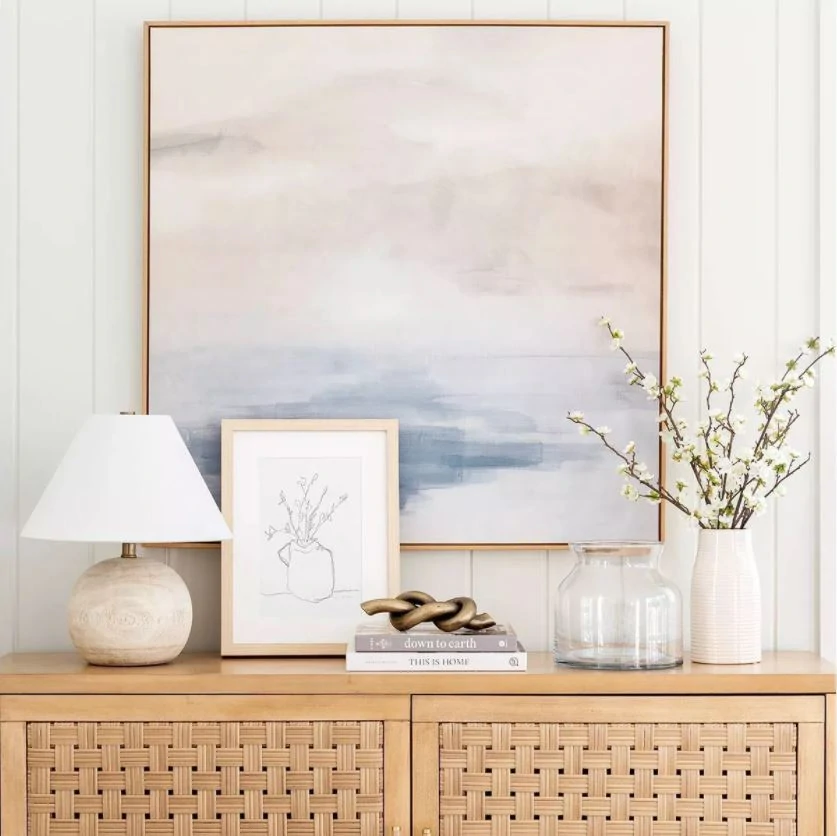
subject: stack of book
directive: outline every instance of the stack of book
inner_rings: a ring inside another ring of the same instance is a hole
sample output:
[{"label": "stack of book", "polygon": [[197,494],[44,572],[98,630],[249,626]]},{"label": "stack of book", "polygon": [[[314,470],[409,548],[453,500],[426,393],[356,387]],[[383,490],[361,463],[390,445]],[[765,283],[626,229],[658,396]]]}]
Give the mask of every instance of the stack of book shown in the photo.
[{"label": "stack of book", "polygon": [[449,633],[441,631],[431,624],[418,626],[406,632],[398,632],[386,620],[360,624],[347,648],[346,665],[348,671],[392,671],[396,672],[419,671],[526,671],[528,655],[509,625],[500,625],[481,631],[461,630]]}]

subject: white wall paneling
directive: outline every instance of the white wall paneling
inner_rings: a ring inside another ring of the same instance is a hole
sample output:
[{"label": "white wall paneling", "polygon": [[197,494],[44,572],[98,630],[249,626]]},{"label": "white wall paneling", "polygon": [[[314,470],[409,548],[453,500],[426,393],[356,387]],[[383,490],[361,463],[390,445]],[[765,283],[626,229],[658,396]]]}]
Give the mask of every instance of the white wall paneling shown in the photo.
[{"label": "white wall paneling", "polygon": [[[550,0],[549,7],[549,16],[553,19],[613,20],[623,20],[625,12],[625,0]],[[672,0],[670,6],[677,6],[677,0]]]},{"label": "white wall paneling", "polygon": [[401,590],[413,590],[417,589],[430,592],[437,599],[445,599],[462,595],[464,590],[470,591],[472,587],[472,561],[470,552],[463,550],[439,551],[426,553],[407,551],[402,554],[401,569]]},{"label": "white wall paneling", "polygon": [[320,18],[320,0],[246,0],[246,15],[249,20],[313,20]]},{"label": "white wall paneling", "polygon": [[169,15],[172,20],[237,20],[244,19],[246,15],[246,0],[169,0]]},{"label": "white wall paneling", "polygon": [[[777,366],[796,352],[805,334],[814,335],[818,329],[817,299],[818,295],[817,206],[818,186],[817,123],[806,116],[817,110],[817,54],[809,45],[816,43],[818,30],[818,0],[778,0],[776,27],[778,41],[776,45],[776,237],[775,260],[777,304],[775,362]],[[815,616],[818,608],[817,579],[817,465],[809,465],[791,481],[788,494],[776,508],[776,644],[784,649],[805,649],[817,645],[816,618],[801,618],[791,602],[810,601]],[[817,400],[808,391],[800,399],[801,415],[793,445],[803,451],[817,446]]]},{"label": "white wall paneling", "polygon": [[142,265],[142,241],[137,232],[142,226],[143,155],[143,65],[142,42],[137,36],[146,20],[166,20],[169,15],[169,0],[122,0],[118,3],[98,4],[95,25],[95,58],[97,68],[108,68],[95,74],[95,112],[96,118],[94,171],[95,193],[94,217],[95,229],[95,310],[103,315],[95,316],[94,396],[97,411],[141,411],[141,367],[136,346],[141,344],[142,284],[136,280]]},{"label": "white wall paneling", "polygon": [[322,0],[322,18],[327,19],[374,19],[387,20],[397,18],[397,0]]},{"label": "white wall paneling", "polygon": [[474,0],[474,18],[479,19],[501,19],[540,20],[548,18],[548,0]]},{"label": "white wall paneling", "polygon": [[17,626],[16,599],[17,571],[17,503],[18,499],[17,436],[18,330],[17,326],[18,296],[18,64],[17,60],[18,0],[9,0],[0,5],[0,128],[0,652],[7,652],[12,649]]},{"label": "white wall paneling", "polygon": [[[837,146],[837,0],[821,0],[819,28],[819,130],[818,138],[819,168],[819,333],[837,338],[837,158],[834,153]],[[819,446],[817,511],[819,515],[819,602],[820,652],[831,660],[837,659],[837,515],[837,419],[837,370],[822,375],[819,420]]]},{"label": "white wall paneling", "polygon": [[490,612],[501,624],[507,622],[511,624],[527,650],[545,649],[547,645],[549,603],[551,598],[548,582],[547,551],[524,551],[490,552],[478,551],[473,553],[472,566],[472,593],[480,611]]},{"label": "white wall paneling", "polygon": [[[777,17],[776,0],[702,0],[702,161],[701,178],[702,200],[701,305],[700,342],[714,353],[720,379],[730,376],[730,358],[744,349],[753,355],[748,365],[752,377],[765,381],[775,376],[778,285],[776,254],[777,229],[776,154],[777,112]],[[753,523],[753,539],[761,578],[763,602],[763,636],[767,647],[776,644],[776,517],[773,513]]]},{"label": "white wall paneling", "polygon": [[398,17],[405,20],[434,19],[445,19],[449,20],[470,19],[472,15],[472,0],[398,0]]},{"label": "white wall paneling", "polygon": [[[668,367],[688,381],[687,418],[699,416],[696,355],[703,344],[723,359],[744,348],[753,354],[754,376],[774,374],[777,361],[810,333],[835,331],[833,210],[834,84],[818,77],[817,57],[833,73],[834,35],[824,31],[821,14],[834,26],[834,0],[703,0],[156,0],[93,3],[81,0],[2,0],[0,12],[0,649],[54,649],[68,646],[63,610],[73,581],[94,557],[109,556],[111,549],[20,541],[15,536],[81,420],[93,409],[115,410],[139,407],[141,260],[141,22],[145,19],[471,18],[634,19],[671,20],[669,98]],[[796,443],[822,453],[822,465],[798,477],[783,505],[758,522],[756,544],[765,592],[764,634],[766,647],[818,648],[818,594],[822,595],[823,648],[835,648],[835,527],[827,525],[834,507],[835,385],[830,377],[822,393],[807,393],[808,420]],[[480,608],[514,624],[533,651],[550,647],[552,593],[573,563],[569,552],[405,552],[401,587],[425,589],[440,598],[472,592]],[[191,649],[218,647],[220,557],[211,549],[152,552],[178,569],[192,589],[195,615]],[[687,593],[695,533],[685,521],[669,513],[664,567]]]},{"label": "white wall paneling", "polygon": [[[24,522],[77,428],[94,407],[93,386],[95,356],[94,239],[94,4],[53,0],[28,0],[19,4],[19,325],[19,523]],[[64,614],[65,604],[74,580],[88,565],[92,550],[84,544],[55,544],[26,540],[19,543],[19,592],[18,637],[21,647],[60,647],[68,645]]]}]

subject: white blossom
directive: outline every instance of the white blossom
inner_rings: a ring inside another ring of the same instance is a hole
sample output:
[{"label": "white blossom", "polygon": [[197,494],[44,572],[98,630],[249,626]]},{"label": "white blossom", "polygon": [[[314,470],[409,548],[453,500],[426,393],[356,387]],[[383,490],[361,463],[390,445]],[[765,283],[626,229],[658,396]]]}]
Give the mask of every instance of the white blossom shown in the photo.
[{"label": "white blossom", "polygon": [[609,317],[602,315],[598,321],[598,325],[601,326],[605,327],[609,326],[611,321]]},{"label": "white blossom", "polygon": [[746,424],[746,417],[737,413],[736,415],[732,417],[730,421],[730,425],[735,432],[739,432],[743,429]]},{"label": "white blossom", "polygon": [[639,498],[639,492],[633,485],[629,484],[624,484],[621,490],[621,495],[627,499],[631,501],[637,501]]},{"label": "white blossom", "polygon": [[572,421],[576,422],[584,420],[584,413],[580,411],[573,411],[568,414],[568,418]]},{"label": "white blossom", "polygon": [[596,427],[595,432],[602,436],[606,436],[612,432],[611,428],[603,425],[603,426]]},{"label": "white blossom", "polygon": [[722,455],[716,462],[716,468],[718,472],[722,475],[727,475],[731,471],[733,466],[733,462],[728,458]]},{"label": "white blossom", "polygon": [[631,455],[636,450],[636,445],[634,441],[629,441],[625,447],[623,451],[625,455]]}]

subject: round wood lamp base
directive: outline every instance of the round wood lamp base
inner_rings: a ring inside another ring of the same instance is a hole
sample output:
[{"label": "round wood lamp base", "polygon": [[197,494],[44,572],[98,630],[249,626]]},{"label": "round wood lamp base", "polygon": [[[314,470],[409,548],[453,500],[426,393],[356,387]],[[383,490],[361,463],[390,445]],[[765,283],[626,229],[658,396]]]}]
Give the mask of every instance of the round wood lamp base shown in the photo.
[{"label": "round wood lamp base", "polygon": [[76,649],[89,664],[109,666],[138,666],[162,664],[171,661],[181,653],[189,636],[192,622],[192,607],[189,592],[184,582],[174,570],[160,561],[131,557],[118,557],[94,564],[76,582],[69,605],[69,631]]}]

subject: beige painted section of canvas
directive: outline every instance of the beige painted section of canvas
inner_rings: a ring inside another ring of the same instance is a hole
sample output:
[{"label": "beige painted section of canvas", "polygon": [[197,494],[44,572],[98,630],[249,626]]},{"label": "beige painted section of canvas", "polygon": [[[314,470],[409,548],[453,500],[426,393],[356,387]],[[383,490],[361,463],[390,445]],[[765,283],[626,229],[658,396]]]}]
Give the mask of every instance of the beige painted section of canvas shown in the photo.
[{"label": "beige painted section of canvas", "polygon": [[[612,355],[592,324],[601,312],[597,293],[615,292],[635,351],[653,351],[659,338],[660,27],[512,27],[502,36],[512,54],[478,82],[458,83],[460,62],[483,63],[497,28],[394,27],[382,41],[380,27],[219,27],[153,28],[151,69],[153,162],[151,211],[150,348],[152,411],[171,411],[182,428],[203,420],[194,402],[216,391],[219,406],[237,403],[253,350],[285,370],[275,339],[313,354],[309,374],[292,380],[284,370],[255,375],[246,386],[260,408],[282,391],[286,402],[316,397],[325,416],[336,386],[368,384],[370,372],[414,374],[409,403],[425,397],[420,421],[439,421],[439,407],[466,416],[473,377],[484,372],[486,322],[498,322],[490,342],[504,373],[486,378],[485,399],[474,415],[498,441],[498,414],[538,424],[522,446],[574,445],[558,479],[546,469],[498,468],[489,481],[467,475],[444,491],[422,490],[420,501],[406,503],[402,538],[409,543],[553,543],[565,540],[569,527],[587,537],[656,536],[656,508],[626,504],[618,495],[619,479],[610,461],[583,461],[591,450],[564,421],[565,410],[595,397],[596,380],[609,387],[601,420],[636,426],[642,416],[619,407],[611,392]],[[186,132],[215,132],[221,124],[230,152],[186,157],[168,150]],[[447,57],[438,71],[455,79],[439,96],[420,84],[392,93],[403,72],[423,74],[439,63],[440,49]],[[257,182],[282,184],[301,176],[308,199],[290,214]],[[565,179],[565,188],[535,187],[529,210],[513,209],[521,185],[518,170]],[[476,141],[473,164],[451,177],[443,160]],[[181,350],[205,345],[213,361],[185,375]],[[369,140],[368,123],[403,124],[409,138]],[[397,290],[384,292],[378,306],[357,304],[358,295],[375,294],[395,268],[402,272]],[[319,46],[327,56],[311,63],[303,81],[286,84],[288,69],[301,65]],[[406,210],[379,216],[393,189],[408,191]],[[334,381],[328,365],[336,357],[357,366],[348,380]],[[315,174],[288,169],[288,156],[313,154]],[[597,197],[599,182],[620,184],[604,212]],[[639,443],[654,452],[653,429],[643,418]],[[545,282],[541,292],[519,292],[520,276]],[[349,80],[335,111],[331,97],[349,67]],[[475,224],[473,205],[502,205]],[[315,258],[309,244],[311,233],[330,242]],[[440,210],[439,185],[451,190],[451,209]],[[546,112],[518,102],[525,88],[527,102],[552,101]],[[375,350],[393,359],[367,362],[363,354]],[[560,112],[573,113],[573,129],[568,135]],[[300,112],[296,121],[278,117],[276,109]],[[479,139],[470,134],[479,118],[487,121]],[[403,180],[407,159],[421,172]],[[230,271],[242,273],[238,292],[229,282]],[[519,106],[522,119],[507,122],[508,109]],[[583,373],[577,356],[596,355]],[[194,191],[181,184],[200,170]],[[506,164],[509,142],[516,148],[513,167]],[[322,131],[341,140],[313,143]],[[238,155],[254,142],[264,153]],[[413,367],[411,352],[431,359]],[[387,246],[379,242],[381,222],[387,227]],[[562,47],[554,56],[547,48],[556,38]],[[567,82],[556,87],[549,79],[554,72]],[[299,109],[300,96],[319,102]],[[284,264],[278,293],[276,266]],[[188,92],[213,89],[210,98]],[[264,84],[248,83],[256,72]]]},{"label": "beige painted section of canvas", "polygon": [[[80,0],[2,0],[0,168],[4,182],[20,183],[21,202],[0,193],[0,317],[0,481],[0,575],[2,579],[1,648],[54,649],[68,646],[63,609],[73,582],[92,557],[87,547],[15,542],[14,532],[33,505],[81,418],[93,408],[110,409],[139,396],[139,212],[135,197],[139,173],[131,164],[142,151],[136,111],[141,89],[135,51],[122,49],[141,20],[169,17],[169,0],[133,0],[95,6]],[[808,231],[816,212],[817,104],[809,87],[818,32],[811,16],[815,0],[551,0],[550,16],[672,20],[668,365],[692,382],[694,354],[705,341],[721,356],[744,347],[772,364],[817,324],[816,245]],[[819,517],[816,469],[800,474],[783,509],[761,521],[757,536],[766,593],[766,647],[817,649],[817,559],[810,536]],[[494,613],[536,638],[532,650],[548,648],[552,590],[572,564],[566,552],[535,552],[518,565],[518,553],[453,554],[403,557],[404,580],[441,596],[471,591],[504,609]],[[168,560],[184,575],[196,601],[191,648],[219,647],[220,559],[214,550],[170,551]],[[180,17],[274,17],[271,1],[171,0]],[[663,563],[687,590],[692,535],[669,514],[669,542]],[[471,13],[470,1],[399,0],[396,11],[409,18],[432,6]],[[352,0],[352,17],[375,17],[380,3]],[[319,1],[293,0],[303,17],[320,15]],[[733,320],[718,301],[750,306],[752,312]],[[489,15],[502,15],[501,3],[491,1]],[[516,0],[506,0],[509,18],[516,16]],[[816,392],[807,407],[816,412]],[[511,592],[509,577],[521,580]]]}]

